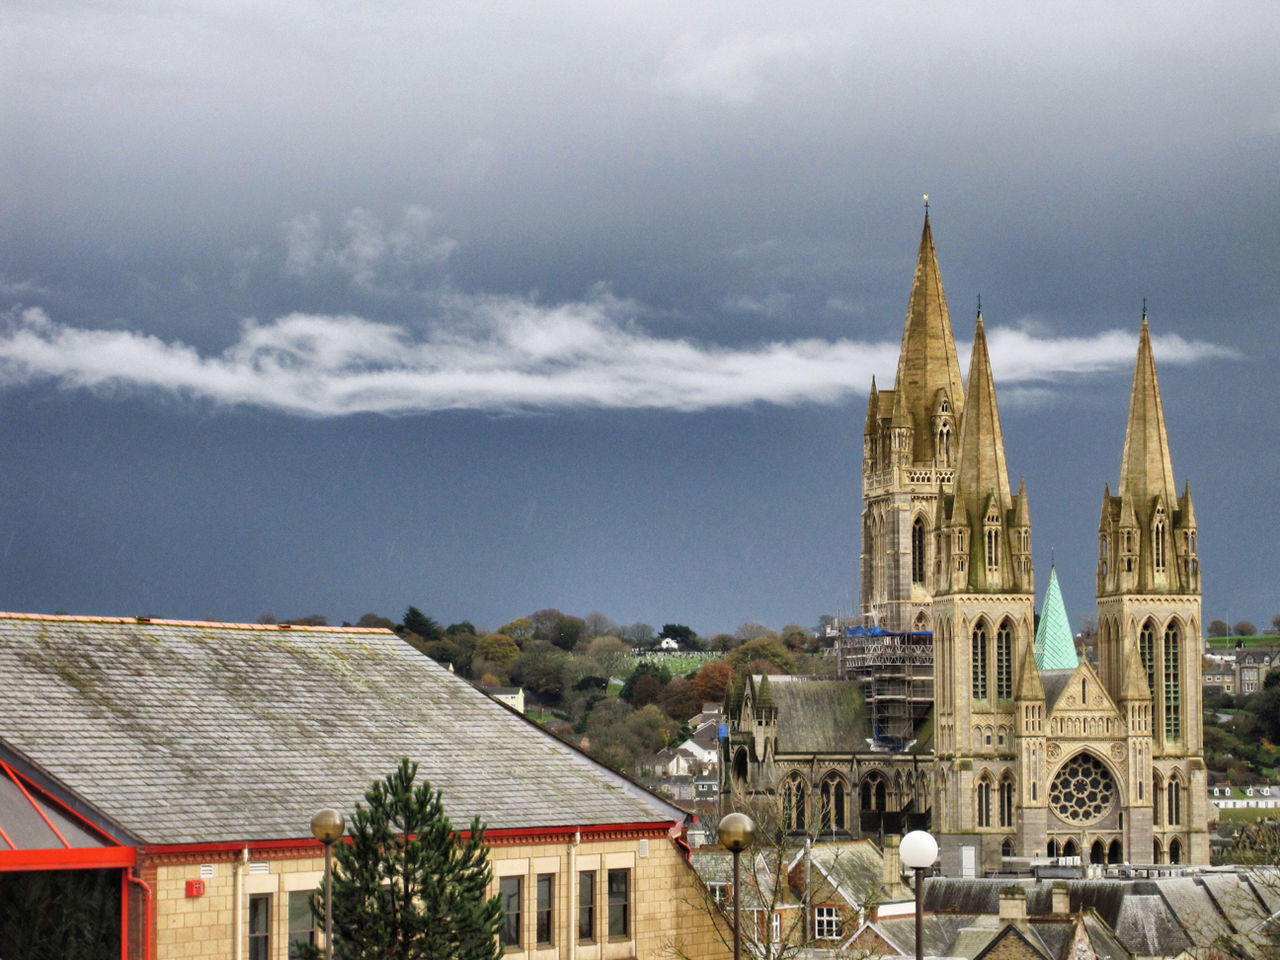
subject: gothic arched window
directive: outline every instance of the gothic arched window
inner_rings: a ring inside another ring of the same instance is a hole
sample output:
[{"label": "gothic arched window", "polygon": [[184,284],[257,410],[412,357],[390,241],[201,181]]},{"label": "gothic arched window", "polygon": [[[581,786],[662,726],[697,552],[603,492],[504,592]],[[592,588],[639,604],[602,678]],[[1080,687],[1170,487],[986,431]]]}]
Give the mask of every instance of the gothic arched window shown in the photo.
[{"label": "gothic arched window", "polygon": [[1155,693],[1155,655],[1154,642],[1155,626],[1149,619],[1142,626],[1139,636],[1139,651],[1146,676],[1149,693],[1154,697]]},{"label": "gothic arched window", "polygon": [[1166,568],[1167,543],[1165,513],[1163,504],[1157,508],[1152,530],[1153,540],[1153,557],[1155,573],[1163,573]]},{"label": "gothic arched window", "polygon": [[883,775],[878,772],[871,772],[861,781],[860,790],[860,806],[862,810],[884,812],[887,808],[887,783]]},{"label": "gothic arched window", "polygon": [[925,584],[926,558],[926,532],[924,520],[918,515],[913,522],[911,534],[912,568],[912,583],[920,585]]},{"label": "gothic arched window", "polygon": [[821,831],[837,830],[842,831],[846,829],[846,789],[844,779],[835,773],[826,775],[820,786],[821,808]]},{"label": "gothic arched window", "polygon": [[991,826],[991,782],[988,776],[984,775],[977,784],[977,827],[982,828]]},{"label": "gothic arched window", "polygon": [[987,699],[988,694],[987,677],[987,632],[985,622],[980,621],[972,630],[971,643],[972,696],[976,699]]},{"label": "gothic arched window", "polygon": [[999,825],[1003,827],[1013,826],[1014,816],[1014,785],[1011,779],[1006,775],[1001,781],[999,787]]},{"label": "gothic arched window", "polygon": [[1179,739],[1181,734],[1180,715],[1180,628],[1176,621],[1169,624],[1164,633],[1163,663],[1165,736],[1170,739]]},{"label": "gothic arched window", "polygon": [[1181,783],[1177,777],[1173,775],[1166,786],[1167,798],[1167,825],[1172,827],[1181,825],[1182,799]]},{"label": "gothic arched window", "polygon": [[784,829],[789,832],[796,831],[803,831],[806,826],[806,809],[807,793],[805,781],[799,773],[792,773],[783,784],[782,795],[782,818]]},{"label": "gothic arched window", "polygon": [[1010,623],[1007,619],[1001,622],[996,634],[997,688],[997,698],[1002,699],[1011,699],[1013,694],[1012,647],[1012,629]]}]

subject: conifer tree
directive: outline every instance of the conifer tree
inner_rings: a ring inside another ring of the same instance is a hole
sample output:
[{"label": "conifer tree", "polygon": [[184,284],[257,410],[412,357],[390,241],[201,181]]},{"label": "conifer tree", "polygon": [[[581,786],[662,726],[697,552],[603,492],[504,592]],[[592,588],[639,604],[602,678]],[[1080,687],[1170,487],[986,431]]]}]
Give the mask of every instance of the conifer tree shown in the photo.
[{"label": "conifer tree", "polygon": [[[350,842],[334,846],[333,902],[334,956],[343,960],[498,960],[502,952],[498,939],[502,916],[499,896],[485,897],[492,875],[481,822],[476,816],[464,841],[455,837],[440,796],[425,779],[415,786],[417,765],[404,758],[395,772],[372,785],[365,795],[368,807],[358,803],[348,830]],[[324,916],[323,884],[312,900],[316,917]],[[320,957],[320,951],[311,947],[305,954]]]}]

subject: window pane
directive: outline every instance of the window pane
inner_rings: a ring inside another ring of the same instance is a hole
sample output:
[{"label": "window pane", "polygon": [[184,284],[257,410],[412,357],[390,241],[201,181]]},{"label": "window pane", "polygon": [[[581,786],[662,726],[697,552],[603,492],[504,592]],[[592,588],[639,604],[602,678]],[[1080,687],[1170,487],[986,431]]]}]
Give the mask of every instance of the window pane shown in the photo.
[{"label": "window pane", "polygon": [[629,937],[629,885],[630,871],[625,869],[608,871],[608,898],[609,902],[608,931],[610,937]]},{"label": "window pane", "polygon": [[248,942],[249,950],[248,954],[249,960],[269,960],[270,952],[269,934],[270,926],[270,895],[253,895],[249,900]]},{"label": "window pane", "polygon": [[501,942],[504,947],[519,947],[521,943],[520,932],[520,913],[522,886],[522,877],[502,877],[499,882],[499,891],[504,915]]},{"label": "window pane", "polygon": [[541,944],[550,944],[552,940],[553,900],[553,892],[554,874],[542,874],[537,877],[536,900],[536,943]]},{"label": "window pane", "polygon": [[579,906],[578,935],[580,940],[589,941],[594,939],[595,935],[594,907],[595,897],[595,872],[581,872],[579,876]]},{"label": "window pane", "polygon": [[295,960],[299,955],[299,945],[304,944],[310,945],[316,943],[315,928],[310,905],[311,891],[293,891],[288,894],[289,927],[288,934],[288,953],[290,960]]}]

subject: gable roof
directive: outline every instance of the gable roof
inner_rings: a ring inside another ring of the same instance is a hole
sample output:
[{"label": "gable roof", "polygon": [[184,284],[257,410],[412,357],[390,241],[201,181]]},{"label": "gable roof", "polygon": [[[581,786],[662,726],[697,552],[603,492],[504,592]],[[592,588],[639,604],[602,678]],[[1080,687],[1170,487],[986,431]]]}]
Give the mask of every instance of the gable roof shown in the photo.
[{"label": "gable roof", "polygon": [[795,679],[774,677],[770,687],[777,714],[778,754],[847,752],[862,745],[870,734],[869,722],[864,702],[855,682],[840,680]]},{"label": "gable roof", "polygon": [[312,812],[327,805],[350,811],[375,779],[383,778],[407,755],[442,796],[453,825],[462,830],[476,814],[492,829],[676,822],[683,812],[555,738],[409,646],[388,630],[294,627],[0,614],[0,672],[7,690],[0,700],[0,750],[65,787],[102,816],[147,843],[163,844],[307,837]]}]

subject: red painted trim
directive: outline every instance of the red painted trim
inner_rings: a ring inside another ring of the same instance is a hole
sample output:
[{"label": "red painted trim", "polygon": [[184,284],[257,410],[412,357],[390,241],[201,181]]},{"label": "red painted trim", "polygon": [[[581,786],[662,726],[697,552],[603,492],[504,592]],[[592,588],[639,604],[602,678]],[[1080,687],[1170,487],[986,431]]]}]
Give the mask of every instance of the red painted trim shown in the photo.
[{"label": "red painted trim", "polygon": [[0,826],[0,838],[12,849],[17,849],[16,845],[2,828]]},{"label": "red painted trim", "polygon": [[[665,833],[676,821],[643,822],[583,825],[579,826],[539,826],[493,829],[485,829],[484,834],[486,838],[503,839],[509,837],[523,837],[534,836],[552,838],[568,837],[580,833],[585,836],[609,833],[626,832]],[[458,831],[458,836],[465,839],[471,835],[469,831]]]},{"label": "red painted trim", "polygon": [[138,884],[143,891],[144,903],[144,909],[143,960],[152,960],[153,954],[153,891],[149,884],[134,874],[132,866],[129,866],[126,876],[127,881]]},{"label": "red painted trim", "polygon": [[[312,837],[245,841],[224,841],[171,844],[145,844],[138,849],[143,856],[157,856],[178,854],[227,852],[239,854],[247,845],[252,856],[253,852],[267,853],[274,851],[323,851],[323,845]],[[595,835],[622,832],[639,832],[662,835],[675,825],[675,821],[644,822],[566,826],[535,826],[485,830],[485,837],[500,840],[512,838],[537,838],[557,840],[580,834],[585,837]],[[469,829],[454,832],[459,839],[469,839]]]},{"label": "red painted trim", "polygon": [[0,768],[6,773],[19,789],[30,804],[49,827],[64,847],[70,849],[71,845],[45,812],[42,806],[34,800],[24,784],[19,779],[13,770],[4,761],[0,759]]},{"label": "red painted trim", "polygon": [[114,868],[126,868],[134,865],[137,857],[136,848],[119,846],[105,847],[59,848],[0,851],[0,871]]},{"label": "red painted trim", "polygon": [[128,960],[129,906],[128,874],[122,871],[121,876],[121,895],[120,927],[121,933],[120,960]]},{"label": "red painted trim", "polygon": [[[79,824],[109,845],[120,846],[120,841],[86,816],[23,775],[0,759],[0,767],[21,787],[23,783],[49,804],[57,808],[65,815]],[[24,791],[30,800],[30,793],[25,789]]]}]

